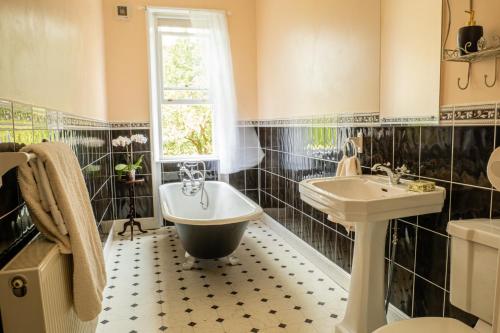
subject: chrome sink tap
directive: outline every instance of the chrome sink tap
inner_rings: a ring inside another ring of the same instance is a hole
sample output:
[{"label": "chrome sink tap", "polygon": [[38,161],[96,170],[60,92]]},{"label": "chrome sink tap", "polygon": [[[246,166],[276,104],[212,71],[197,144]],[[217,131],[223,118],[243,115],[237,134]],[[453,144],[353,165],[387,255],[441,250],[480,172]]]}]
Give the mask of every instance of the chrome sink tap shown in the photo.
[{"label": "chrome sink tap", "polygon": [[371,170],[374,171],[381,171],[386,173],[388,177],[390,186],[391,185],[395,185],[400,184],[400,179],[405,175],[409,174],[410,172],[404,163],[402,167],[398,167],[393,171],[390,166],[390,163],[386,163],[385,165],[378,163],[373,166]]}]

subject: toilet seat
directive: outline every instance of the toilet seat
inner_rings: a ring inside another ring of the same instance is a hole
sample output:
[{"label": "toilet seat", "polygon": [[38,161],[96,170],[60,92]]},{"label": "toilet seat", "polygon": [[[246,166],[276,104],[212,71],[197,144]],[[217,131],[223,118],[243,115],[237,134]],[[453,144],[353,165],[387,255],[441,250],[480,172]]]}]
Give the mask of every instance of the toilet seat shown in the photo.
[{"label": "toilet seat", "polygon": [[455,319],[449,318],[424,317],[407,320],[399,321],[382,327],[374,331],[373,333],[423,333],[421,332],[430,333],[477,333],[476,330]]}]

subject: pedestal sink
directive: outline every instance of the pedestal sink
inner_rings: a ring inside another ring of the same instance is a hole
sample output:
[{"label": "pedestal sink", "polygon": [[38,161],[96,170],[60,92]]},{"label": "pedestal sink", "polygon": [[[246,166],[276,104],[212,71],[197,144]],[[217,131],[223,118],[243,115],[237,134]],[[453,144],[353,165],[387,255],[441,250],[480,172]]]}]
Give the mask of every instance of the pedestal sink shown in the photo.
[{"label": "pedestal sink", "polygon": [[445,189],[437,186],[434,192],[419,193],[408,191],[406,184],[390,185],[387,177],[367,175],[350,177],[334,177],[303,180],[299,186],[301,199],[315,208],[327,214],[330,220],[350,227],[355,226],[355,237],[354,254],[348,302],[344,318],[335,328],[335,333],[367,333],[371,332],[387,323],[384,308],[384,252],[387,227],[389,219],[441,212],[445,197]]}]

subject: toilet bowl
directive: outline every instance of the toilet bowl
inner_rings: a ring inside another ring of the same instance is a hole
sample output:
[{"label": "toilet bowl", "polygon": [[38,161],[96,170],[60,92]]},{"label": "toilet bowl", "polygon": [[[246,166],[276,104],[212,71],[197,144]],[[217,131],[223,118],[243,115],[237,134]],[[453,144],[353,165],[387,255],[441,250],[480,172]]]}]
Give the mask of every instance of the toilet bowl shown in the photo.
[{"label": "toilet bowl", "polygon": [[464,311],[469,312],[480,319],[474,328],[470,327],[455,319],[430,317],[418,318],[396,322],[382,327],[374,331],[374,333],[415,333],[419,332],[430,333],[490,333],[494,331],[492,325],[494,318],[499,311],[499,305],[495,303],[495,298],[500,299],[497,295],[500,295],[497,283],[498,269],[500,261],[499,257],[500,239],[500,220],[486,219],[450,221],[447,230],[451,237],[450,268],[450,303]]}]

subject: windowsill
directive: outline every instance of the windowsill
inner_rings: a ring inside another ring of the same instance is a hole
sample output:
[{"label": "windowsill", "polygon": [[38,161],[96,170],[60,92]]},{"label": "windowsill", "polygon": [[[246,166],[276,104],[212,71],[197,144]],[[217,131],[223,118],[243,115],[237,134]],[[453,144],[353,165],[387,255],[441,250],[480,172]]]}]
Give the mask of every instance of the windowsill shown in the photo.
[{"label": "windowsill", "polygon": [[173,163],[177,162],[196,161],[214,161],[219,159],[218,156],[212,155],[207,155],[205,156],[192,156],[180,157],[164,158],[156,160],[156,163]]}]

